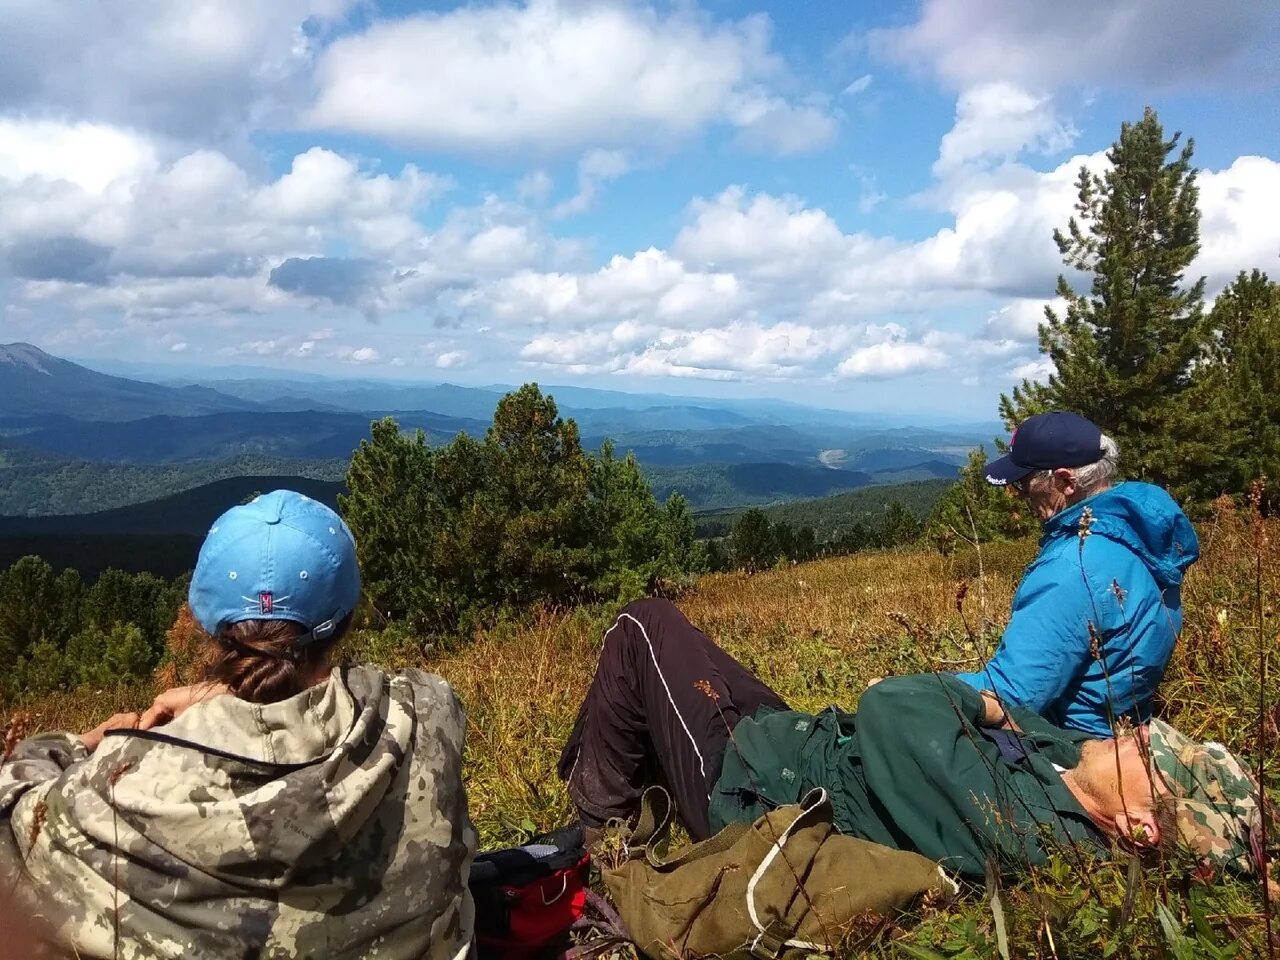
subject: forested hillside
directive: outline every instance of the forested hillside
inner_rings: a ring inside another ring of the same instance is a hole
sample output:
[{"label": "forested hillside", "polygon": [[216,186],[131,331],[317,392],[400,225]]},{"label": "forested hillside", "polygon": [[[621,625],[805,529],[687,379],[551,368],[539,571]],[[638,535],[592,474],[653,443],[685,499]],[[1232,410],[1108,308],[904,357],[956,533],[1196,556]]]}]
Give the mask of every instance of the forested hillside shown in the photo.
[{"label": "forested hillside", "polygon": [[346,470],[346,460],[296,460],[244,455],[221,460],[166,464],[108,464],[79,459],[68,460],[0,444],[0,515],[11,517],[92,513],[161,498],[223,479],[250,476],[291,476],[323,480],[339,480]]},{"label": "forested hillside", "polygon": [[[927,518],[940,498],[955,482],[948,479],[936,479],[871,487],[819,498],[805,499],[759,508],[772,523],[786,523],[795,528],[811,527],[819,542],[833,540],[850,531],[855,524],[869,525],[880,519],[892,503],[899,503],[921,522]],[[700,511],[697,516],[699,533],[704,536],[726,535],[744,510],[736,509]]]}]

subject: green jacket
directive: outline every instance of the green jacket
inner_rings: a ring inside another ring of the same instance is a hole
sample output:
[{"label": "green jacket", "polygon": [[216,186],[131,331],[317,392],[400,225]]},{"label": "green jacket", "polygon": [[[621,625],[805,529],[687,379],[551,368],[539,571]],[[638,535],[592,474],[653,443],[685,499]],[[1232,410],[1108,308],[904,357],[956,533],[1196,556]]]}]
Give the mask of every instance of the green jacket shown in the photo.
[{"label": "green jacket", "polygon": [[983,708],[979,692],[946,673],[888,678],[864,693],[854,715],[831,708],[817,715],[786,711],[762,711],[736,725],[709,807],[712,830],[737,821],[750,821],[775,805],[794,803],[812,787],[826,788],[832,799],[837,827],[845,833],[895,848],[916,851],[965,876],[982,877],[989,858],[1002,872],[1044,862],[1051,851],[1066,842],[1089,848],[1102,843],[1102,836],[1063,782],[1059,770],[1075,767],[1088,734],[1057,728],[1033,713],[1014,707],[1009,712],[1024,732],[1019,736],[978,727]]}]

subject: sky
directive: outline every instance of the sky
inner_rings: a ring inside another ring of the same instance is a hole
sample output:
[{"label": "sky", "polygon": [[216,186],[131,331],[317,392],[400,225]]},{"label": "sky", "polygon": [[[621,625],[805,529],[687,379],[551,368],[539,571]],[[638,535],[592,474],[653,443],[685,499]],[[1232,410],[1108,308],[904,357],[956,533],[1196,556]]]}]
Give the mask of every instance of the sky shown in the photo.
[{"label": "sky", "polygon": [[540,381],[695,396],[775,397],[828,407],[992,417],[1001,390],[1048,373],[1035,333],[1062,266],[1051,233],[1071,215],[1078,169],[1101,170],[1122,123],[1155,106],[1166,128],[1195,138],[1202,213],[1202,253],[1192,269],[1214,295],[1242,268],[1280,273],[1280,8],[1274,0],[1082,0],[1070,5],[1007,0],[808,0],[787,2],[558,0],[465,3],[353,0],[124,0],[0,3],[0,342],[27,341],[59,355],[205,368],[251,364],[304,374],[479,384]]}]

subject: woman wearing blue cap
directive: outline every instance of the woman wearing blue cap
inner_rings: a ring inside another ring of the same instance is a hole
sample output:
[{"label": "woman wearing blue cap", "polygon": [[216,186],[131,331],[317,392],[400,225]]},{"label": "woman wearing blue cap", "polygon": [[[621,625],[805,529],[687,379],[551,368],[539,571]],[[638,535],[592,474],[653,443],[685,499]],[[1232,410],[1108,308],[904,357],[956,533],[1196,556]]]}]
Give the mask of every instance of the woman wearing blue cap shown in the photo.
[{"label": "woman wearing blue cap", "polygon": [[120,715],[83,736],[49,732],[21,742],[0,772],[0,880],[83,957],[460,957],[470,947],[473,908],[466,881],[475,844],[460,773],[465,715],[445,681],[414,669],[391,676],[369,666],[333,668],[331,658],[359,600],[360,582],[352,534],[334,511],[295,492],[276,491],[228,511],[214,523],[201,550],[188,597],[193,615],[207,633],[204,651],[208,683],[163,693],[146,713]]}]

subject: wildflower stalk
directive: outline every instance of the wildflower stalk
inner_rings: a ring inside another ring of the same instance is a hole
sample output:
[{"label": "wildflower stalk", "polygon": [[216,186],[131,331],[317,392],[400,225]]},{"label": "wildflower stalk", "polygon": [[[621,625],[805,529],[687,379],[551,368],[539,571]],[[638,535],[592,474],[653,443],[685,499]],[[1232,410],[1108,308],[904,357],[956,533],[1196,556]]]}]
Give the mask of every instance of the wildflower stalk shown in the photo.
[{"label": "wildflower stalk", "polygon": [[1267,693],[1269,659],[1268,655],[1263,590],[1263,555],[1266,542],[1266,535],[1262,518],[1263,481],[1261,477],[1252,484],[1249,498],[1253,539],[1254,567],[1254,603],[1257,632],[1259,680],[1257,734],[1257,779],[1260,797],[1260,812],[1262,841],[1258,846],[1258,869],[1260,874],[1265,932],[1269,960],[1276,959],[1276,942],[1272,927],[1270,879],[1267,845],[1269,837],[1269,805],[1266,794],[1265,765],[1268,752]]}]

